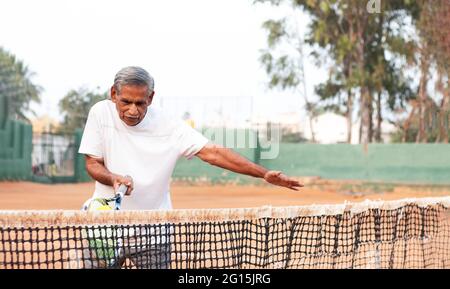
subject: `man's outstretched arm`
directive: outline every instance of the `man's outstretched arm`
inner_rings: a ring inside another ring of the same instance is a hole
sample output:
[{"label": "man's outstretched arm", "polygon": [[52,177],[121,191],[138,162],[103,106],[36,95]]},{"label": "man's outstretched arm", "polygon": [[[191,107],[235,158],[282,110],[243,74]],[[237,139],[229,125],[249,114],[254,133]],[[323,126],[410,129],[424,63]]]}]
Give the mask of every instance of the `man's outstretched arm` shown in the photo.
[{"label": "man's outstretched arm", "polygon": [[195,155],[200,158],[200,159],[212,165],[216,166],[238,173],[264,179],[268,182],[272,184],[289,188],[297,191],[299,187],[303,187],[303,184],[296,180],[288,177],[279,171],[271,171],[248,160],[230,149],[214,144],[208,143]]}]

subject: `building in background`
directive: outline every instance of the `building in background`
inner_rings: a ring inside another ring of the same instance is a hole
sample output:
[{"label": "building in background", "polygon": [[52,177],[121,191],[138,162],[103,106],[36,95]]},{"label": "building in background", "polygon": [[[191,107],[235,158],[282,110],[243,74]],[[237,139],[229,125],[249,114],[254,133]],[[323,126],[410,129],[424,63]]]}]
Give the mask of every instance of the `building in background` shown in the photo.
[{"label": "building in background", "polygon": [[[315,135],[316,142],[322,144],[347,143],[347,121],[346,117],[331,112],[327,112],[316,117],[313,121],[313,128]],[[390,143],[390,135],[396,130],[395,126],[385,121],[382,121],[381,128],[382,133],[381,137],[383,143]],[[358,118],[352,125],[352,131],[351,144],[359,144],[359,139],[360,119]],[[304,137],[311,141],[312,138],[311,130],[309,124],[309,120],[303,120],[302,130]]]},{"label": "building in background", "polygon": [[46,114],[44,115],[31,120],[31,122],[33,129],[33,134],[38,134],[55,132],[59,127],[59,122],[55,119],[50,117],[50,116]]},{"label": "building in background", "polygon": [[65,135],[57,134],[56,132],[60,125],[56,120],[47,115],[43,115],[32,120],[33,134],[32,142],[33,146],[32,153],[32,170],[34,175],[39,176],[56,176],[73,175],[73,165],[75,152],[74,143],[74,137],[71,135]]}]

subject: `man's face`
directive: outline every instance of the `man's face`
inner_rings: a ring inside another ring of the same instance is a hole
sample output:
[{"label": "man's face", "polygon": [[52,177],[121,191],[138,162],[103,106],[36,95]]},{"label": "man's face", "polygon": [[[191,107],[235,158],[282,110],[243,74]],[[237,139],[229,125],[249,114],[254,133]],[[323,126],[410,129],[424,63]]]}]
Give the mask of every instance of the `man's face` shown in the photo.
[{"label": "man's face", "polygon": [[142,121],[146,114],[148,106],[151,104],[154,93],[154,91],[149,95],[147,86],[135,85],[123,85],[119,94],[114,87],[114,85],[111,89],[111,97],[112,101],[116,104],[116,108],[118,112],[120,119],[130,126],[134,126],[138,124]]}]

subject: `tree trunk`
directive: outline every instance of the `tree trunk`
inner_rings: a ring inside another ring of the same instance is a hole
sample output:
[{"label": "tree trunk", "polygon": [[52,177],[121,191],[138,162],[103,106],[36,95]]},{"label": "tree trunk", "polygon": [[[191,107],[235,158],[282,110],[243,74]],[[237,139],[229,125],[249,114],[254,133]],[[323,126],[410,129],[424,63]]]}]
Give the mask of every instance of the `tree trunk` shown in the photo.
[{"label": "tree trunk", "polygon": [[422,49],[421,64],[421,75],[418,94],[419,100],[418,105],[419,103],[419,128],[416,140],[417,143],[422,142],[422,143],[427,142],[428,137],[426,131],[425,125],[427,108],[427,100],[426,89],[428,80],[429,62],[428,55],[426,51],[426,47]]},{"label": "tree trunk", "polygon": [[369,120],[369,143],[373,142],[373,131],[374,133],[373,124],[373,104],[373,100],[372,93],[369,89],[369,93],[368,95],[369,99],[368,102]]},{"label": "tree trunk", "polygon": [[361,145],[362,141],[362,122],[361,115],[361,111],[359,112],[360,116],[359,129],[359,133],[358,140]]},{"label": "tree trunk", "polygon": [[315,143],[316,143],[314,128],[313,123],[314,119],[314,115],[312,105],[309,103],[307,103],[307,107],[309,107],[308,111],[309,123],[311,134],[312,142]]},{"label": "tree trunk", "polygon": [[[347,110],[346,114],[347,126],[347,143],[351,145],[352,137],[352,129],[353,121],[352,117],[353,109],[353,101],[354,101],[353,97],[352,88],[348,88],[347,95]],[[353,76],[353,58],[351,52],[346,57],[345,65],[346,79],[347,84]],[[351,43],[355,43],[356,36],[353,27],[353,18],[351,12],[348,17],[349,28],[348,29],[349,38]]]},{"label": "tree trunk", "polygon": [[370,141],[370,125],[371,121],[370,108],[370,95],[369,90],[366,86],[362,86],[361,89],[361,106],[360,110],[361,116],[361,144],[363,144],[365,148],[366,147]]},{"label": "tree trunk", "polygon": [[360,80],[359,84],[360,88],[360,114],[361,118],[360,139],[360,143],[363,144],[364,150],[367,151],[368,145],[370,141],[370,126],[371,122],[370,107],[370,102],[371,100],[369,88],[367,84],[366,77],[365,72],[366,74],[365,46],[366,46],[365,31],[365,26],[367,23],[365,22],[367,15],[362,7],[358,6],[358,19],[356,24],[356,28],[358,39],[356,50],[357,56],[358,73],[360,74]]},{"label": "tree trunk", "polygon": [[382,143],[381,134],[382,115],[381,108],[381,92],[378,92],[376,106],[377,104],[377,123],[375,137],[376,142],[380,143],[381,141]]},{"label": "tree trunk", "polygon": [[309,125],[311,133],[312,143],[316,143],[314,128],[313,123],[315,115],[314,111],[314,107],[312,103],[310,103],[308,99],[308,95],[306,85],[306,80],[304,59],[303,46],[303,42],[299,43],[298,51],[300,55],[300,71],[302,80],[303,88],[303,95],[309,120]]},{"label": "tree trunk", "polygon": [[[381,81],[380,85],[377,87],[376,92],[376,109],[377,113],[376,118],[376,126],[374,134],[375,134],[374,138],[377,143],[382,143],[381,134],[382,113],[381,111],[382,109],[381,102],[383,86]],[[383,41],[382,39],[384,34],[383,31],[383,25],[385,21],[383,13],[379,13],[378,16],[379,26],[378,24],[378,29],[377,46],[379,47],[383,47]],[[372,113],[371,116],[373,115]]]},{"label": "tree trunk", "polygon": [[[361,119],[360,136],[360,142],[366,148],[370,141],[371,135],[371,101],[370,92],[368,87],[364,80],[363,80],[360,87],[360,115]],[[359,53],[360,53],[359,58],[359,65],[360,73],[364,73],[364,69],[365,65],[364,60],[363,45],[361,45]]]},{"label": "tree trunk", "polygon": [[351,91],[349,88],[348,92],[347,109],[346,115],[347,123],[347,143],[351,144],[352,134],[352,122],[353,100],[353,96]]},{"label": "tree trunk", "polygon": [[449,128],[449,117],[450,95],[450,86],[448,83],[446,88],[443,85],[443,79],[441,74],[439,78],[439,79],[443,96],[441,103],[441,105],[439,115],[439,141],[444,143],[448,143],[449,141],[449,136],[448,132]]},{"label": "tree trunk", "polygon": [[414,117],[415,114],[417,109],[417,101],[416,103],[415,101],[411,103],[412,107],[412,109],[408,117],[405,121],[403,127],[404,134],[403,137],[402,141],[403,143],[407,142],[408,138],[408,133],[411,122]]}]

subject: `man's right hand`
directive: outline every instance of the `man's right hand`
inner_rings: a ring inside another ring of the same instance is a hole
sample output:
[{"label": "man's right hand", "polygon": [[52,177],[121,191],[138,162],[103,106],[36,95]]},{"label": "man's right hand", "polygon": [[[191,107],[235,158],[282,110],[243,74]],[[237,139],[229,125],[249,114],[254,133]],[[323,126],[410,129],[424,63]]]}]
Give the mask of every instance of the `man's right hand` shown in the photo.
[{"label": "man's right hand", "polygon": [[133,183],[133,179],[131,177],[127,177],[115,174],[109,171],[106,167],[104,163],[104,159],[100,157],[93,157],[89,155],[85,155],[86,163],[86,169],[90,176],[95,180],[103,184],[109,186],[113,186],[115,193],[121,184],[125,184],[128,188],[126,194],[126,195],[130,195],[134,187]]},{"label": "man's right hand", "polygon": [[131,177],[127,176],[123,176],[115,174],[112,174],[112,177],[111,177],[114,190],[115,191],[117,191],[120,185],[123,184],[127,186],[127,190],[125,194],[126,195],[130,195],[134,187],[133,180]]}]

